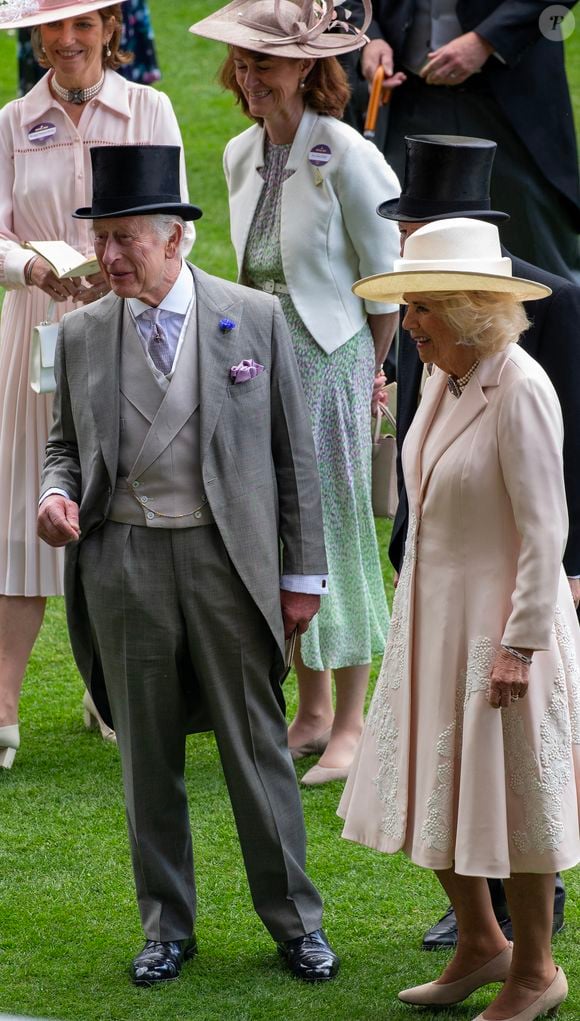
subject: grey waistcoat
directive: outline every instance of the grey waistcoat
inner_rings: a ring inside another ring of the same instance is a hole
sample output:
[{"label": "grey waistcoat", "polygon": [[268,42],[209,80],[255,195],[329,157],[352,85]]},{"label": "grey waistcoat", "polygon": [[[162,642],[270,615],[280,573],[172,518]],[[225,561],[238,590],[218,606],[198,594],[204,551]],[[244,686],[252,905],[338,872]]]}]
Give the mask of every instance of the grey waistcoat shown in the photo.
[{"label": "grey waistcoat", "polygon": [[195,311],[190,317],[171,381],[155,371],[150,364],[129,312],[125,307],[120,361],[120,438],[117,482],[108,517],[113,521],[155,528],[187,528],[211,523],[213,518],[205,497],[200,469],[198,348]]}]

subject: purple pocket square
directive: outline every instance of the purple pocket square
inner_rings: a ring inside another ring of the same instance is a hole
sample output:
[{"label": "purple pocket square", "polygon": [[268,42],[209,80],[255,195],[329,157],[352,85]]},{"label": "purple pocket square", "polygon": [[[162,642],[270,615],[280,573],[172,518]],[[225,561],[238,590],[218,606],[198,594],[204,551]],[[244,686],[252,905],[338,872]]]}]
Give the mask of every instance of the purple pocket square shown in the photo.
[{"label": "purple pocket square", "polygon": [[256,362],[252,359],[244,359],[237,365],[233,366],[230,370],[230,377],[233,383],[237,384],[249,381],[264,371],[264,366]]}]

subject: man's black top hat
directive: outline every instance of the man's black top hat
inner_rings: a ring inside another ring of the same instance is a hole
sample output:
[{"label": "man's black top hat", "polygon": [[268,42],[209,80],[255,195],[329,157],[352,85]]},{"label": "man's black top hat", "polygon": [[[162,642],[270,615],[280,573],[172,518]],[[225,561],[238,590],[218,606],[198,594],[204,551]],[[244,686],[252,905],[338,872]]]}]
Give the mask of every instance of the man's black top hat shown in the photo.
[{"label": "man's black top hat", "polygon": [[403,189],[399,198],[383,202],[377,209],[378,214],[389,219],[410,222],[427,222],[455,217],[472,217],[495,223],[509,219],[509,214],[490,209],[490,177],[496,146],[494,141],[472,137],[451,135],[417,135],[406,137],[406,163]]},{"label": "man's black top hat", "polygon": [[202,211],[198,207],[182,202],[180,192],[180,150],[179,146],[143,145],[121,145],[90,148],[93,177],[93,193],[92,206],[77,209],[73,215],[77,218],[94,219],[161,213],[173,213],[185,220],[194,220],[202,217]]}]

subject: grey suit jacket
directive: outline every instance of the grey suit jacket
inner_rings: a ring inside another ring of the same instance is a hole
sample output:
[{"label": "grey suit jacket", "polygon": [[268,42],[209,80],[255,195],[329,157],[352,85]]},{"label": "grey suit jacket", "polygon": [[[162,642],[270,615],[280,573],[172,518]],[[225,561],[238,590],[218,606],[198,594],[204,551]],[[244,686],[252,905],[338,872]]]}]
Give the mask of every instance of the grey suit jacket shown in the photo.
[{"label": "grey suit jacket", "polygon": [[[207,498],[228,553],[250,595],[263,614],[282,652],[284,644],[279,588],[280,573],[319,575],[326,572],[319,480],[309,416],[288,330],[277,298],[215,278],[190,265],[195,280],[197,324],[199,340],[201,467]],[[119,367],[123,301],[111,294],[93,305],[67,314],[61,322],[56,357],[57,386],[52,427],[47,446],[40,492],[53,487],[64,489],[80,505],[81,542],[105,521],[117,475],[119,432]],[[97,695],[102,681],[91,644],[76,568],[79,543],[66,548],[65,591],[71,639],[80,670]],[[246,383],[232,384],[229,369],[244,359],[252,359],[264,366],[264,372]],[[229,332],[219,327],[225,316],[236,324]]]}]

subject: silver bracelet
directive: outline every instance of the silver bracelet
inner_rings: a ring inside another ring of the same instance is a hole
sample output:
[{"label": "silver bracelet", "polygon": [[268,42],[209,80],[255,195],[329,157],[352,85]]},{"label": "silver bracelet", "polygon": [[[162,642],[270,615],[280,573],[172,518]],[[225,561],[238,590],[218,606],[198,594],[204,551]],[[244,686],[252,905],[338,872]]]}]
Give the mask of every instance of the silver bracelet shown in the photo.
[{"label": "silver bracelet", "polygon": [[528,665],[532,665],[532,657],[525,656],[525,655],[514,648],[506,645],[502,645],[502,648],[506,651],[512,656],[518,660]]}]

